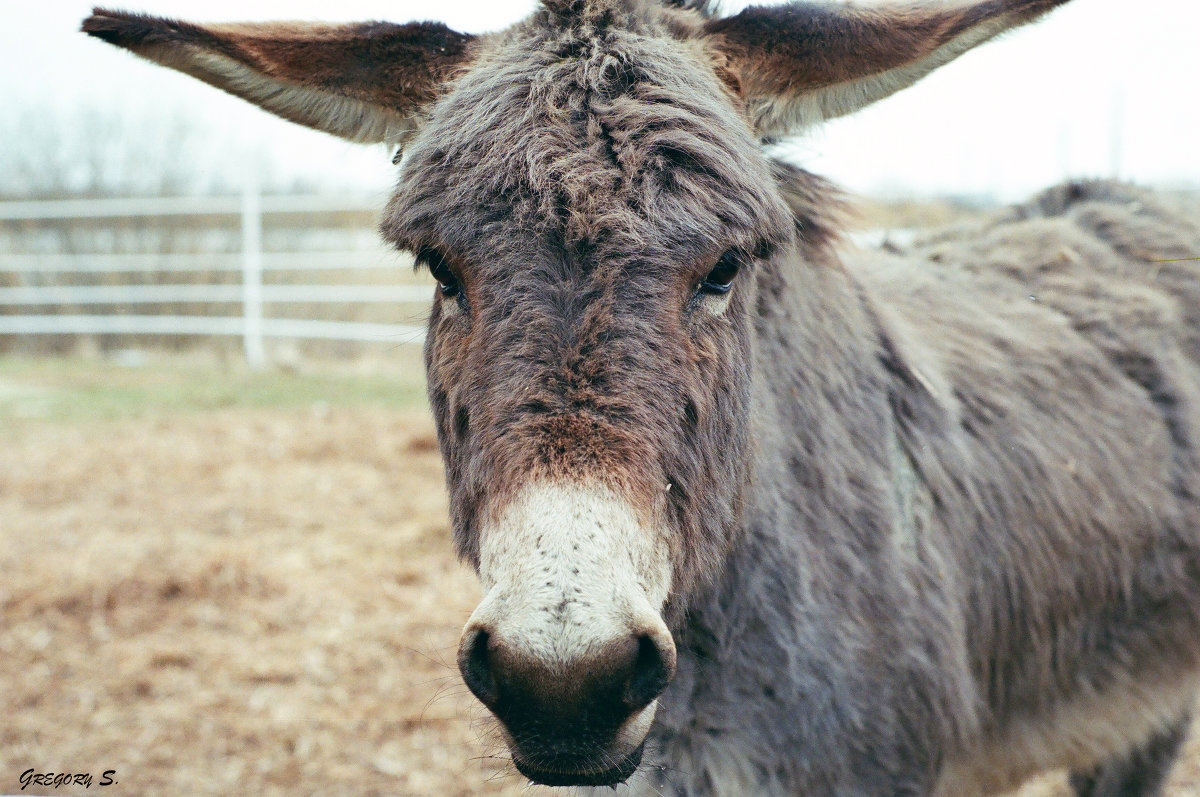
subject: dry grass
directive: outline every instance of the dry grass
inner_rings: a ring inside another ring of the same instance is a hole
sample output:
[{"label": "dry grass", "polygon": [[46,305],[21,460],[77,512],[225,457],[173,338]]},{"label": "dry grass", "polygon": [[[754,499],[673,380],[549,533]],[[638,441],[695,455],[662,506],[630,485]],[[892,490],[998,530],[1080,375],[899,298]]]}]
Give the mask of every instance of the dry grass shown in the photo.
[{"label": "dry grass", "polygon": [[[0,793],[18,793],[21,771],[118,772],[113,794],[389,794],[412,795],[539,794],[516,777],[453,668],[454,642],[478,595],[473,577],[452,561],[440,464],[427,412],[349,400],[295,405],[195,407],[34,420],[0,417],[0,660],[0,712]],[[0,372],[0,387],[23,396],[72,384],[84,401],[100,401],[93,389],[103,370],[65,381],[59,369],[18,378]],[[1170,795],[1200,795],[1200,750],[1194,745]],[[1060,779],[1026,789],[1025,797],[1063,795]],[[44,794],[91,793],[80,789],[42,789]]]},{"label": "dry grass", "polygon": [[289,409],[232,407],[126,419],[7,423],[0,455],[0,612],[0,704],[7,721],[0,726],[0,793],[17,792],[22,770],[99,772],[116,769],[120,794],[499,794],[525,791],[503,760],[486,757],[500,751],[453,667],[455,640],[478,595],[474,581],[451,557],[441,470],[429,419],[425,412],[318,404]]}]

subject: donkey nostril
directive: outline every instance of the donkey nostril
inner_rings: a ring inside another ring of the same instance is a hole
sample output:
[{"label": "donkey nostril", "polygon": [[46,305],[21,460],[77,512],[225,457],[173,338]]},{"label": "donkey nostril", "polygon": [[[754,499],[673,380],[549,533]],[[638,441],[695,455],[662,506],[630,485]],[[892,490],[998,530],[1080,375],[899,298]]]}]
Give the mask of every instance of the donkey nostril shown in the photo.
[{"label": "donkey nostril", "polygon": [[481,629],[469,633],[474,635],[464,639],[459,651],[458,664],[464,681],[472,693],[488,707],[494,706],[498,698],[496,682],[489,659],[489,634]]},{"label": "donkey nostril", "polygon": [[641,635],[637,641],[637,650],[633,671],[625,691],[624,701],[631,710],[641,709],[657,698],[666,688],[674,674],[673,656],[664,656],[664,652],[649,635]]}]

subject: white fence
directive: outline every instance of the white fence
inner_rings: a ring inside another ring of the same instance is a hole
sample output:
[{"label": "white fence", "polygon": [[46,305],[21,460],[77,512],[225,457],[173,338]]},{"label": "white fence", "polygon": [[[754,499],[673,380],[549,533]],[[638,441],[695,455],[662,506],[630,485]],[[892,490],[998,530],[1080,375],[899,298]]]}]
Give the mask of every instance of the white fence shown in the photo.
[{"label": "white fence", "polygon": [[[74,200],[0,203],[0,224],[92,223],[134,219],[153,225],[161,218],[215,216],[240,219],[241,251],[176,254],[116,254],[99,252],[79,254],[33,254],[0,252],[0,274],[15,274],[20,286],[0,288],[0,335],[196,335],[241,336],[249,364],[257,368],[266,362],[264,338],[297,338],[419,344],[424,338],[424,328],[415,325],[264,317],[264,304],[311,303],[428,303],[432,296],[432,286],[388,284],[264,284],[264,272],[396,268],[396,258],[385,255],[382,250],[263,252],[263,217],[275,214],[326,214],[376,212],[383,204],[378,197],[262,196],[251,186],[239,197]],[[96,285],[53,284],[55,275],[134,274],[138,273],[241,272],[241,284],[158,284]],[[128,314],[17,314],[25,308],[168,304],[242,304],[240,316]]]},{"label": "white fence", "polygon": [[[374,214],[384,202],[379,197],[331,196],[260,196],[251,183],[240,197],[216,197],[0,202],[0,227],[87,224],[133,224],[151,229],[173,218],[220,219],[230,235],[240,236],[240,250],[179,253],[43,252],[39,254],[0,252],[0,336],[88,335],[241,336],[247,361],[256,368],[266,363],[265,339],[286,338],[381,342],[393,345],[423,342],[424,328],[414,324],[265,317],[264,305],[331,305],[380,304],[427,308],[433,294],[432,284],[343,284],[272,284],[264,282],[264,272],[324,272],[397,268],[399,257],[377,245],[372,249],[304,251],[263,251],[264,218],[277,214]],[[241,304],[240,315],[176,315],[129,312],[124,308],[179,305],[224,305]],[[885,239],[902,245],[912,238],[912,230],[870,230],[852,236],[858,245],[876,247]],[[153,274],[156,280],[181,275],[169,284],[69,284],[120,275],[128,282]],[[240,282],[186,283],[184,275],[239,274]],[[92,312],[64,312],[68,309],[91,308]]]}]

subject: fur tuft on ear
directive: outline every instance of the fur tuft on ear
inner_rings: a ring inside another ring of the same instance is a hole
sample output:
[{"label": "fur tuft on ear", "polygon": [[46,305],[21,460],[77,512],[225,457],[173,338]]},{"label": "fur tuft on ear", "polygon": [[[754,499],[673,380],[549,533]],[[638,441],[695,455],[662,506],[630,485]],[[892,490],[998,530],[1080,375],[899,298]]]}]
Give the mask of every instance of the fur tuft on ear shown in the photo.
[{"label": "fur tuft on ear", "polygon": [[706,18],[715,18],[720,12],[720,0],[663,0],[667,6],[672,7],[696,11]]},{"label": "fur tuft on ear", "polygon": [[414,127],[422,109],[436,98],[443,84],[471,58],[473,36],[457,33],[439,23],[412,23],[404,25],[376,22],[341,25],[285,22],[202,25],[132,13],[97,8],[83,23],[82,32],[194,77],[251,102],[286,119],[354,141],[400,143]]},{"label": "fur tuft on ear", "polygon": [[763,138],[785,137],[828,119],[849,114],[907,87],[940,66],[1001,33],[1036,18],[1068,0],[981,0],[967,3],[921,5],[905,4],[863,6],[804,3],[767,7],[750,7],[735,16],[706,22],[706,35],[723,57],[748,105],[752,121]]}]

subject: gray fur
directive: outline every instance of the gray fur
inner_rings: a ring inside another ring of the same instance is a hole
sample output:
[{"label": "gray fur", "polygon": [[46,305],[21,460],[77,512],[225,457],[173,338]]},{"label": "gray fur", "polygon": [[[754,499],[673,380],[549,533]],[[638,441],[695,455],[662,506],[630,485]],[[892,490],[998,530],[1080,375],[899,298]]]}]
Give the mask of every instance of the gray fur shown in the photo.
[{"label": "gray fur", "polygon": [[[788,285],[776,303],[760,304],[756,376],[758,458],[747,535],[729,560],[719,586],[694,606],[678,675],[653,736],[664,768],[636,793],[929,794],[946,762],[968,758],[1011,723],[1049,714],[1086,692],[1116,693],[1134,684],[1195,674],[1200,653],[1200,484],[1196,445],[1200,424],[1200,269],[1195,262],[1158,263],[1200,252],[1197,212],[1123,185],[1091,183],[1062,186],[990,223],[933,236],[902,260],[871,251],[847,258],[846,271],[779,264],[771,279]],[[888,440],[900,439],[921,484],[907,489],[909,466],[887,455]],[[1148,765],[1165,772],[1175,745]],[[889,490],[925,497],[888,502]],[[1162,707],[1173,720],[1187,705]]]},{"label": "gray fur", "polygon": [[[400,99],[421,111],[382,230],[396,246],[416,251],[444,284],[431,313],[426,358],[459,555],[480,568],[480,529],[529,483],[599,483],[633,508],[671,564],[671,593],[661,610],[675,649],[657,642],[661,694],[641,769],[622,788],[642,795],[958,796],[1002,791],[1049,767],[1071,767],[1082,794],[1152,793],[1167,771],[1200,679],[1200,262],[1200,213],[1131,187],[1105,182],[1064,185],[993,219],[927,237],[903,255],[848,251],[838,241],[839,196],[823,180],[763,156],[743,86],[793,102],[812,86],[792,78],[826,75],[835,92],[843,78],[907,69],[964,31],[990,35],[1057,7],[1063,0],[1004,0],[921,9],[910,4],[868,16],[800,3],[715,21],[705,0],[546,0],[530,19],[498,34],[429,47],[430,26],[399,31],[405,63],[433,63]],[[554,782],[614,783],[638,765],[628,744],[609,755],[623,721],[660,693],[646,691],[633,708],[619,665],[589,670],[519,682],[523,761]],[[175,64],[178,24],[100,12],[84,26],[96,35]],[[495,706],[501,642],[479,633],[460,660]],[[328,30],[307,40],[285,25],[288,66],[329,54]],[[189,47],[238,54],[238,34],[187,26]],[[728,261],[742,264],[728,293],[705,292],[705,274]],[[370,27],[337,29],[357,72],[370,48],[353,38]],[[335,58],[320,89],[358,96]],[[251,38],[245,69],[256,70],[262,42]]]}]

